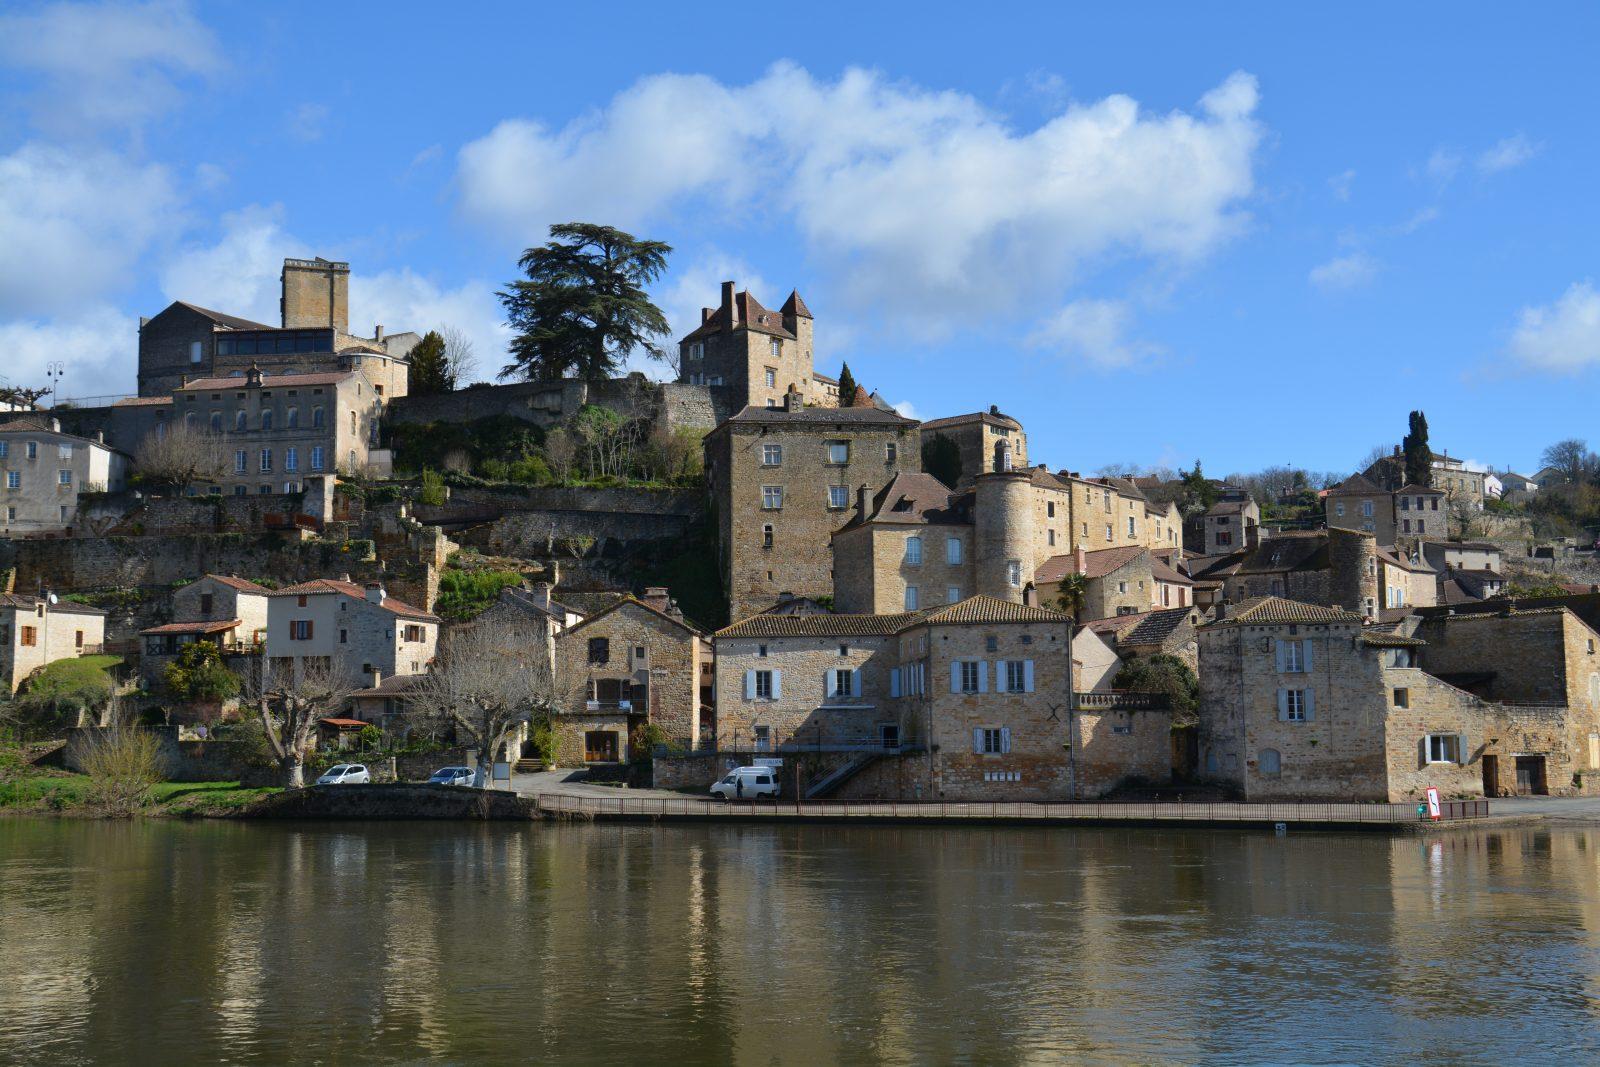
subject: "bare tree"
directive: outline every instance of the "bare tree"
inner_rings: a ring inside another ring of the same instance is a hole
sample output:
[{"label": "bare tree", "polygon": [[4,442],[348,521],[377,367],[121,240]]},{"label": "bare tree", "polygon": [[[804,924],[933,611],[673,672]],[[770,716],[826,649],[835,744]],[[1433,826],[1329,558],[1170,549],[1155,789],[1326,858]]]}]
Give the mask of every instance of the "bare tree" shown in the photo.
[{"label": "bare tree", "polygon": [[263,664],[262,679],[254,685],[251,693],[269,745],[281,771],[285,788],[302,788],[304,784],[304,766],[315,742],[315,728],[320,718],[340,712],[355,687],[344,664],[332,657],[306,657],[291,661],[290,665],[270,670]]},{"label": "bare tree", "polygon": [[184,489],[197,482],[216,481],[228,472],[228,444],[224,435],[201,431],[181,422],[157,429],[145,437],[135,452],[135,466],[144,477],[152,481]]},{"label": "bare tree", "polygon": [[544,447],[545,456],[553,474],[563,484],[570,480],[577,458],[577,446],[569,432],[563,429],[558,428],[550,431],[546,437]]},{"label": "bare tree", "polygon": [[479,370],[474,344],[465,332],[456,327],[447,325],[439,328],[438,332],[444,344],[445,363],[455,387],[460,388],[469,383]]},{"label": "bare tree", "polygon": [[525,724],[556,711],[561,703],[555,676],[552,638],[546,629],[520,624],[509,626],[475,625],[454,630],[443,643],[432,670],[408,692],[407,703],[411,715],[449,722],[470,739],[477,762],[474,787],[486,788],[488,771],[509,740]]},{"label": "bare tree", "polygon": [[1576,483],[1584,481],[1587,475],[1594,473],[1600,466],[1600,459],[1588,449],[1585,440],[1573,438],[1556,442],[1543,451],[1540,462],[1543,466],[1556,468],[1562,472],[1570,482]]},{"label": "bare tree", "polygon": [[1379,444],[1373,447],[1356,466],[1356,471],[1365,471],[1380,460],[1390,457],[1395,451],[1395,446]]}]

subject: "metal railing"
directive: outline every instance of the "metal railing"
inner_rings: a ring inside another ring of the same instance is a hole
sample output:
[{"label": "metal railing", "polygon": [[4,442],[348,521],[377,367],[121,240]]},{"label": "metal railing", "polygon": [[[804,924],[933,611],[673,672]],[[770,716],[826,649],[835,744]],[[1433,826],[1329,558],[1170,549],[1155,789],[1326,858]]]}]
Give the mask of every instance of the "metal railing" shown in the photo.
[{"label": "metal railing", "polygon": [[[1080,822],[1294,824],[1325,825],[1413,825],[1432,821],[1411,803],[1317,803],[1027,802],[935,802],[795,800],[792,796],[766,801],[718,801],[686,797],[599,797],[561,793],[536,794],[539,810],[552,814],[591,817],[657,818],[790,817],[855,819],[1038,821]],[[1459,822],[1489,815],[1487,800],[1444,801],[1439,822]]]},{"label": "metal railing", "polygon": [[1170,699],[1166,694],[1125,691],[1086,691],[1077,694],[1077,707],[1081,710],[1165,710],[1169,708]]}]

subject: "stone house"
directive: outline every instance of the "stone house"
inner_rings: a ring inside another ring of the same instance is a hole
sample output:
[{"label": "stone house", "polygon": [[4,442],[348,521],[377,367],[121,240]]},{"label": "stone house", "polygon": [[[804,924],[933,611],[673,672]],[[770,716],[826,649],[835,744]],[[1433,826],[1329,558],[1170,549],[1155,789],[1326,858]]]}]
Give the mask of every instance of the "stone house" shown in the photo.
[{"label": "stone house", "polygon": [[1383,608],[1392,611],[1414,607],[1434,606],[1438,601],[1439,573],[1419,555],[1413,557],[1408,551],[1379,547],[1376,552],[1380,570],[1380,592]]},{"label": "stone house", "polygon": [[1192,607],[1151,610],[1136,614],[1117,616],[1086,623],[1083,630],[1094,634],[1107,644],[1118,658],[1118,664],[1131,657],[1148,657],[1159,654],[1171,655],[1182,660],[1192,669],[1198,670],[1196,630],[1201,618],[1200,610]]},{"label": "stone house", "polygon": [[1440,490],[1408,484],[1394,491],[1387,490],[1358,473],[1328,492],[1324,497],[1325,519],[1328,527],[1372,533],[1381,546],[1395,545],[1397,539],[1419,542],[1448,534],[1449,509],[1446,504],[1446,494]]},{"label": "stone house", "polygon": [[71,530],[79,516],[79,494],[87,492],[121,492],[125,487],[130,457],[104,443],[103,438],[91,439],[63,433],[58,419],[28,415],[12,418],[0,424],[0,509],[0,535],[15,536]]},{"label": "stone house", "polygon": [[138,388],[140,397],[167,397],[195,378],[241,377],[253,366],[270,376],[354,371],[362,375],[373,395],[390,400],[408,392],[409,352],[421,338],[415,332],[387,333],[378,325],[370,338],[350,335],[348,308],[349,263],[317,259],[285,259],[281,276],[281,328],[177,301],[152,318],[142,318],[139,331]]},{"label": "stone house", "polygon": [[381,583],[372,582],[360,587],[346,579],[317,579],[269,591],[265,650],[266,668],[272,677],[296,676],[307,661],[334,667],[362,689],[380,685],[385,678],[424,674],[436,655],[441,620],[435,615],[388,596]]},{"label": "stone house", "polygon": [[956,445],[960,455],[960,476],[954,490],[967,490],[973,488],[978,474],[1024,468],[1028,466],[1026,434],[1017,420],[1000,412],[992,405],[988,411],[937,419],[921,424],[921,446],[926,447],[937,437],[947,438]]},{"label": "stone house", "polygon": [[814,373],[813,317],[798,293],[793,291],[778,312],[768,311],[749,291],[737,291],[734,281],[722,282],[720,306],[702,309],[702,322],[680,341],[680,383],[713,388],[730,411],[746,407],[769,408],[781,406],[789,392],[797,392],[808,406],[838,406],[838,381]]},{"label": "stone house", "polygon": [[1078,621],[1096,620],[1119,615],[1130,615],[1148,611],[1159,602],[1161,594],[1154,575],[1155,558],[1149,550],[1138,546],[1085,551],[1080,546],[1073,553],[1052,557],[1040,566],[1034,577],[1036,602],[1058,609],[1061,584],[1067,577],[1076,574],[1085,577],[1083,597],[1076,613]]},{"label": "stone house", "polygon": [[844,754],[849,758],[838,773],[859,773],[877,763],[893,768],[869,777],[877,794],[912,800],[1063,800],[1101,795],[1129,778],[1163,778],[1171,771],[1170,717],[1109,693],[1071,695],[1072,621],[1057,612],[980,595],[926,611],[885,615],[755,616],[713,634],[717,657],[719,748],[745,753]]},{"label": "stone house", "polygon": [[1457,570],[1501,572],[1504,554],[1499,546],[1490,542],[1459,542],[1427,541],[1420,545],[1422,557],[1437,573]]},{"label": "stone house", "polygon": [[704,437],[707,487],[717,536],[720,569],[728,592],[731,617],[737,619],[769,608],[783,592],[810,597],[834,596],[832,534],[849,519],[859,486],[887,485],[899,472],[920,470],[915,421],[876,406],[836,408],[806,407],[800,393],[789,392],[781,408],[746,407]]},{"label": "stone house", "polygon": [[1260,510],[1254,499],[1247,495],[1241,500],[1220,500],[1205,511],[1201,517],[1203,555],[1217,555],[1239,550],[1253,543],[1252,530],[1260,526]]},{"label": "stone house", "polygon": [[642,598],[626,597],[562,630],[555,638],[556,675],[563,690],[572,693],[554,720],[557,763],[562,766],[625,762],[633,757],[631,739],[635,727],[652,722],[664,730],[669,745],[692,751],[715,734],[714,694],[703,690],[703,667],[710,659],[711,647],[702,634],[685,620],[662,588],[651,587]]},{"label": "stone house", "polygon": [[5,693],[15,693],[26,679],[38,669],[58,660],[103,652],[106,610],[57,599],[53,596],[36,597],[0,592],[0,679],[6,687]]},{"label": "stone house", "polygon": [[230,575],[207,574],[175,591],[172,596],[172,621],[141,630],[140,677],[149,691],[160,691],[165,667],[189,644],[204,640],[215,644],[231,670],[246,676],[265,647],[268,624],[268,608],[271,591],[256,583]]},{"label": "stone house", "polygon": [[1457,622],[1458,616],[1435,616],[1409,632],[1406,627],[1367,627],[1355,612],[1264,597],[1247,603],[1199,629],[1201,774],[1230,785],[1248,800],[1312,799],[1397,802],[1417,799],[1432,785],[1447,797],[1581,791],[1580,782],[1600,765],[1600,732],[1595,732],[1600,676],[1591,669],[1594,632],[1564,609],[1542,612],[1538,622],[1514,618],[1515,612]]},{"label": "stone house", "polygon": [[1459,502],[1480,510],[1490,495],[1488,484],[1488,472],[1469,469],[1464,461],[1445,454],[1434,454],[1431,465],[1432,474],[1431,485],[1444,493],[1452,503]]},{"label": "stone house", "polygon": [[927,473],[903,470],[870,497],[866,485],[857,490],[855,512],[832,536],[834,605],[838,611],[851,614],[891,614],[958,602],[974,592],[972,492],[955,492]]}]

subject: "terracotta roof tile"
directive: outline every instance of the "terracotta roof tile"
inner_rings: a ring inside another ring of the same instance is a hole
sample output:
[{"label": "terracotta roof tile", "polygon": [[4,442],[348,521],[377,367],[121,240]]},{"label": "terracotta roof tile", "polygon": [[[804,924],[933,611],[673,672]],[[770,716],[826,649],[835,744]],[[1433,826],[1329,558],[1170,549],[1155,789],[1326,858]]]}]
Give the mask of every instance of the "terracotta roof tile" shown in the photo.
[{"label": "terracotta roof tile", "polygon": [[[330,579],[315,579],[305,582],[269,591],[267,595],[275,597],[326,594],[341,594],[359,600],[366,600],[365,589],[353,583]],[[423,611],[397,599],[385,596],[381,603],[381,607],[399,616],[434,622],[441,621],[438,616]]]},{"label": "terracotta roof tile", "polygon": [[714,638],[889,636],[922,619],[921,612],[912,612],[890,615],[852,614],[809,615],[784,615],[758,614],[735,623],[715,633]]},{"label": "terracotta roof tile", "polygon": [[168,623],[139,631],[140,635],[155,635],[193,633],[207,634],[224,632],[241,625],[241,620],[235,618],[226,620],[209,620]]},{"label": "terracotta roof tile", "polygon": [[1041,622],[1045,623],[1068,622],[1069,617],[1059,612],[1040,607],[1020,604],[985,595],[975,595],[952,605],[927,611],[921,621],[930,624],[984,624]]},{"label": "terracotta roof tile", "polygon": [[1363,616],[1341,608],[1309,604],[1272,596],[1248,599],[1222,617],[1207,624],[1207,628],[1231,625],[1282,624],[1363,623]]}]

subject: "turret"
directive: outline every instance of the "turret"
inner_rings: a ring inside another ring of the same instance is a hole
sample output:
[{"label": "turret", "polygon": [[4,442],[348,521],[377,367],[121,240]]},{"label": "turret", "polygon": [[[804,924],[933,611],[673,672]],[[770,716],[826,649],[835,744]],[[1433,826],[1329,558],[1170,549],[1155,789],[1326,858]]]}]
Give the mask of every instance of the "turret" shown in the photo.
[{"label": "turret", "polygon": [[1329,537],[1330,595],[1332,605],[1361,613],[1371,619],[1382,605],[1375,534],[1330,527],[1327,532]]},{"label": "turret", "polygon": [[1034,539],[1031,472],[1022,470],[984,473],[976,478],[975,523],[975,560],[976,592],[1017,603],[1023,603],[1027,589],[1031,586],[1034,566],[1033,551]]}]

